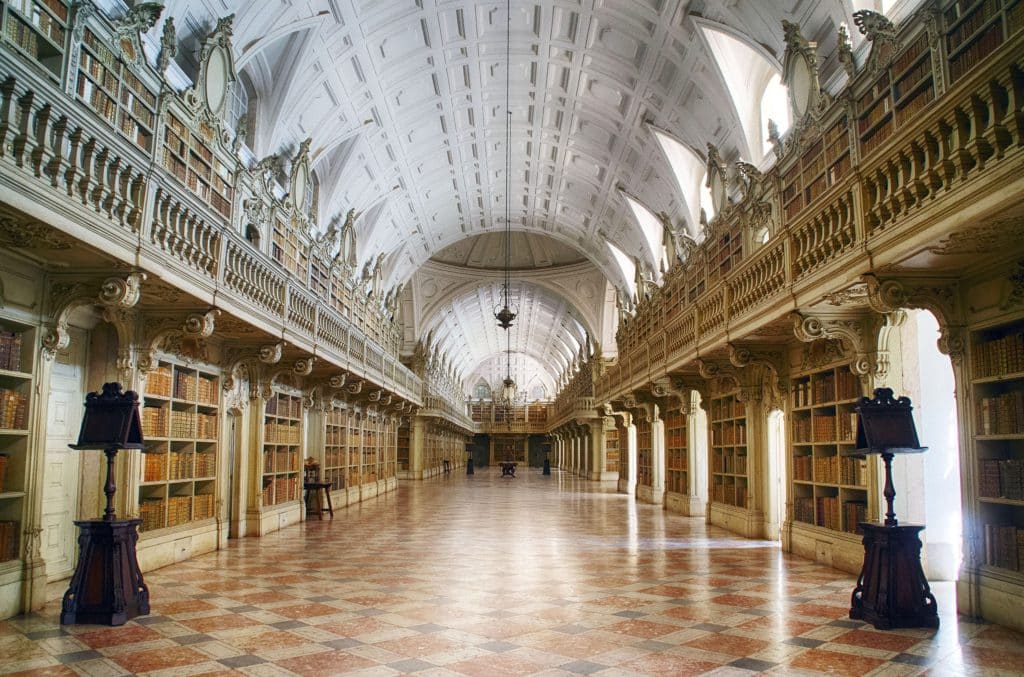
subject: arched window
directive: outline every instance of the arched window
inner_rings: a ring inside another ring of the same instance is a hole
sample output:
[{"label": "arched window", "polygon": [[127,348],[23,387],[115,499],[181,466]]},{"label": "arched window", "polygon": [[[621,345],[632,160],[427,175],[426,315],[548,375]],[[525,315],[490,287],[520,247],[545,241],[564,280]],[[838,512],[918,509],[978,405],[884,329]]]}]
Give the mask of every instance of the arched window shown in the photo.
[{"label": "arched window", "polygon": [[762,150],[766,155],[771,149],[768,127],[770,121],[774,122],[780,134],[784,133],[790,126],[790,118],[787,89],[783,83],[779,74],[774,74],[766,86],[760,103],[762,135]]},{"label": "arched window", "polygon": [[237,135],[241,134],[244,144],[251,146],[255,128],[255,119],[257,96],[249,78],[244,72],[240,72],[234,85],[231,89],[231,98],[229,106],[225,107],[225,121],[227,128]]},{"label": "arched window", "polygon": [[474,391],[474,397],[478,400],[490,400],[492,391],[488,384],[482,379],[476,384]]},{"label": "arched window", "polygon": [[702,179],[705,169],[704,163],[694,151],[669,134],[652,126],[651,129],[672,169],[680,190],[681,200],[685,205],[688,216],[687,227],[690,235],[696,239],[699,234],[699,211],[701,204],[700,192]]}]

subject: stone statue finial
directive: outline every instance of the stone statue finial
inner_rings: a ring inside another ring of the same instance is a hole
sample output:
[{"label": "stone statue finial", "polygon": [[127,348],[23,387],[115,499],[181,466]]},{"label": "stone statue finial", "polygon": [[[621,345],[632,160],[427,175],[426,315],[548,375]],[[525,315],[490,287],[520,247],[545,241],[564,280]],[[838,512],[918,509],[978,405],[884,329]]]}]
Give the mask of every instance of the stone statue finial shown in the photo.
[{"label": "stone statue finial", "polygon": [[158,56],[157,65],[158,72],[163,74],[177,54],[176,28],[174,22],[173,17],[168,17],[164,23],[163,30],[160,42],[160,51]]},{"label": "stone statue finial", "polygon": [[849,34],[848,29],[845,23],[841,23],[838,30],[838,48],[837,57],[850,80],[854,78],[856,74],[856,66]]}]

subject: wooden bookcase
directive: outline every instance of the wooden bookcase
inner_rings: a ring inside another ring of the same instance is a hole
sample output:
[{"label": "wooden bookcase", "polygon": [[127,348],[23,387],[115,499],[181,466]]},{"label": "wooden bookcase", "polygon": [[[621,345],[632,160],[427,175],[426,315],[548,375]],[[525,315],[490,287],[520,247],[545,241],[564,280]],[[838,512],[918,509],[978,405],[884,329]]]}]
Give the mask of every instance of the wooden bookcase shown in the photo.
[{"label": "wooden bookcase", "polygon": [[364,414],[363,420],[362,463],[361,484],[368,484],[376,481],[380,475],[379,463],[380,459],[379,448],[380,442],[379,417]]},{"label": "wooden bookcase", "polygon": [[157,97],[127,65],[113,53],[91,29],[86,28],[81,46],[76,86],[76,94],[85,104],[137,146],[147,152],[152,151],[156,118]]},{"label": "wooden bookcase", "polygon": [[987,571],[1024,587],[1024,318],[1009,323],[976,329],[971,333],[971,399],[973,403],[971,439],[977,464],[974,489],[975,505],[965,507],[965,516],[972,514],[977,521],[975,528],[984,548],[981,558]]},{"label": "wooden bookcase", "polygon": [[851,168],[850,145],[847,130],[849,125],[847,115],[841,114],[835,121],[826,127],[821,138],[810,144],[797,161],[783,176],[783,212],[787,221],[793,220],[805,207],[810,205],[829,188],[844,178]]},{"label": "wooden bookcase", "polygon": [[410,428],[407,423],[403,423],[397,429],[396,455],[397,467],[398,471],[408,471],[410,468]]},{"label": "wooden bookcase", "polygon": [[[283,216],[279,215],[273,222],[273,227],[270,253],[273,259],[302,282],[307,282],[309,268],[309,244],[306,239],[297,229],[290,226]],[[363,324],[357,324],[361,329]]]},{"label": "wooden bookcase", "polygon": [[1014,34],[1024,28],[1024,2],[1020,0],[956,0],[947,5],[943,14],[945,25],[945,46],[948,63],[950,83],[954,83]]},{"label": "wooden bookcase", "polygon": [[347,454],[347,441],[348,431],[347,422],[348,410],[333,407],[325,416],[324,459],[321,471],[321,481],[331,483],[331,490],[338,490],[346,487]]},{"label": "wooden bookcase", "polygon": [[61,0],[16,0],[0,4],[2,15],[4,39],[39,66],[50,76],[59,80],[62,73],[67,42],[68,3]]},{"label": "wooden bookcase", "polygon": [[651,421],[637,420],[636,424],[637,446],[637,486],[653,487],[653,439]]},{"label": "wooden bookcase", "polygon": [[215,132],[208,124],[201,122],[193,129],[173,113],[167,112],[164,119],[162,165],[194,194],[226,219],[230,220],[234,189],[232,168],[223,163],[213,151]]},{"label": "wooden bookcase", "polygon": [[355,412],[350,412],[348,418],[348,456],[346,472],[347,487],[352,488],[358,487],[361,483],[361,471],[363,438],[362,423],[363,414]]},{"label": "wooden bookcase", "polygon": [[611,472],[618,472],[620,463],[620,444],[619,431],[617,426],[613,426],[610,430],[605,430],[606,471]]},{"label": "wooden bookcase", "polygon": [[380,479],[389,479],[397,477],[397,425],[394,421],[382,420],[381,437],[381,446],[379,451],[381,472]]},{"label": "wooden bookcase", "polygon": [[300,397],[275,391],[267,401],[264,422],[263,464],[262,485],[262,506],[272,506],[299,500],[301,488],[299,478],[302,460],[302,406]]},{"label": "wooden bookcase", "polygon": [[[35,328],[4,318],[0,318],[0,467],[0,563],[19,560],[22,550],[23,522],[25,511],[27,459],[30,439],[29,423],[31,398],[34,378],[34,364]],[[5,565],[0,564],[0,572],[8,570]]]},{"label": "wooden bookcase", "polygon": [[889,68],[885,69],[856,99],[857,121],[857,131],[862,158],[869,156],[889,138],[897,127],[907,124],[935,98],[935,89],[931,61],[931,52],[926,33],[922,31],[894,58]]},{"label": "wooden bookcase", "polygon": [[714,239],[713,243],[708,251],[707,261],[708,267],[708,278],[713,281],[725,275],[742,261],[743,255],[742,231],[738,222],[734,220],[732,222],[719,226],[719,231],[713,235]]},{"label": "wooden bookcase", "polygon": [[689,494],[688,471],[688,440],[687,415],[681,412],[679,402],[676,400],[670,404],[665,417],[666,491],[684,495]]},{"label": "wooden bookcase", "polygon": [[146,445],[142,459],[142,475],[138,491],[139,514],[142,520],[139,531],[151,531],[214,518],[219,431],[219,375],[211,371],[184,366],[167,360],[160,360],[156,368],[147,375],[141,413],[143,433]]},{"label": "wooden bookcase", "polygon": [[735,393],[712,397],[710,401],[710,430],[711,440],[710,451],[711,457],[710,490],[711,502],[746,508],[748,495],[747,456],[747,425],[745,404],[739,401]]},{"label": "wooden bookcase", "polygon": [[842,456],[844,451],[852,451],[855,447],[856,423],[855,405],[862,395],[860,380],[844,365],[803,374],[794,378],[792,391],[790,464],[791,490],[794,521],[836,531],[857,533],[859,523],[868,519],[871,498],[867,459]]}]

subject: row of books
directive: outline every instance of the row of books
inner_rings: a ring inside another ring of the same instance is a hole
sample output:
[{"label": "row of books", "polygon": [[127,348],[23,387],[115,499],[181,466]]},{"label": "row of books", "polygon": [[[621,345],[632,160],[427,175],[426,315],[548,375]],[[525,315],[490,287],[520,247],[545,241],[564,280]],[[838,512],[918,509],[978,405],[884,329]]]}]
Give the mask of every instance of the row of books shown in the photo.
[{"label": "row of books", "polygon": [[931,73],[931,63],[930,59],[924,59],[899,79],[894,85],[894,95],[897,101],[901,99],[909,92],[922,82],[926,77],[930,77]]},{"label": "row of books", "polygon": [[1024,330],[1019,330],[1001,337],[985,341],[975,342],[972,347],[973,370],[974,376],[980,378],[1003,375],[1010,373],[1024,372]]},{"label": "row of books", "polygon": [[805,523],[811,524],[833,530],[840,530],[841,526],[840,521],[839,501],[838,497],[823,497],[795,497],[793,504],[794,520]]},{"label": "row of books", "polygon": [[979,29],[999,12],[999,0],[983,0],[974,10],[963,16],[958,16],[948,23],[955,24],[946,34],[947,53],[952,53],[967,40],[971,38]]},{"label": "row of books", "polygon": [[271,397],[266,404],[266,414],[274,416],[298,419],[302,415],[301,403],[298,398],[278,394]]},{"label": "row of books", "polygon": [[4,388],[0,388],[0,428],[6,429],[23,430],[26,426],[27,404],[28,401],[26,396],[16,391]]},{"label": "row of books", "polygon": [[967,47],[950,59],[950,79],[955,81],[974,68],[986,57],[1003,43],[1003,30],[1000,20],[992,24],[977,38],[971,41]]},{"label": "row of books", "polygon": [[41,33],[55,44],[63,47],[65,39],[65,32],[64,21],[55,18],[45,11],[34,10],[29,14],[25,15],[38,30]]},{"label": "row of books", "polygon": [[296,424],[270,422],[264,423],[264,444],[276,444],[297,445],[301,442],[300,427]]},{"label": "row of books", "polygon": [[21,349],[23,340],[23,336],[21,332],[12,332],[0,330],[0,369],[15,371],[21,371]]},{"label": "row of books", "polygon": [[979,484],[978,488],[979,496],[989,498],[1002,498],[1012,500],[1024,501],[1024,459],[979,459]]},{"label": "row of books", "polygon": [[862,157],[867,157],[886,141],[891,136],[893,129],[892,120],[881,125],[868,135],[861,137],[860,142],[861,153]]},{"label": "row of books", "polygon": [[171,395],[171,368],[164,366],[153,369],[146,375],[146,394],[161,397],[165,397],[169,398]]},{"label": "row of books", "polygon": [[731,484],[714,484],[712,488],[712,498],[714,502],[745,508],[747,504],[747,497],[745,487]]},{"label": "row of books", "polygon": [[712,399],[711,415],[712,421],[720,421],[725,419],[746,417],[746,408],[744,403],[734,398],[728,398],[724,399]]},{"label": "row of books", "polygon": [[1024,433],[1024,391],[1016,390],[996,395],[979,398],[977,405],[977,434],[984,435],[1008,435]]},{"label": "row of books", "polygon": [[[666,451],[666,465],[668,470],[686,470],[688,463],[688,457],[685,450]],[[613,452],[617,454],[618,450],[614,448]],[[606,453],[609,451],[606,447]]]},{"label": "row of books", "polygon": [[299,499],[299,486],[297,477],[277,477],[272,480],[264,479],[264,485],[262,493],[262,504],[266,506],[279,504]]},{"label": "row of books", "polygon": [[[893,60],[891,67],[892,73],[904,80],[903,73],[909,67],[928,50],[928,34],[923,31],[916,41],[909,46]],[[925,58],[922,63],[929,63],[929,59]]]},{"label": "row of books", "polygon": [[890,81],[888,72],[883,72],[880,76],[861,96],[857,102],[858,109],[864,109],[880,96],[884,94],[888,94]]},{"label": "row of books", "polygon": [[744,475],[747,471],[747,463],[745,455],[738,455],[715,453],[712,457],[712,472],[717,473],[735,474]]},{"label": "row of books", "polygon": [[810,379],[797,382],[793,388],[793,406],[798,407],[804,407],[831,403],[838,400],[850,400],[858,398],[861,394],[861,387],[858,377],[845,368],[836,371],[818,375]]},{"label": "row of books", "polygon": [[20,534],[20,522],[16,521],[5,520],[0,522],[0,562],[17,559],[19,554]]},{"label": "row of books", "polygon": [[266,474],[288,472],[296,472],[299,468],[299,456],[298,451],[289,451],[283,450],[275,453],[270,451],[264,451],[263,456],[263,472]]},{"label": "row of books", "polygon": [[988,565],[1015,571],[1024,571],[1024,530],[1013,525],[985,524],[984,529],[985,559]]},{"label": "row of books", "polygon": [[734,424],[726,423],[715,423],[712,427],[712,445],[743,445],[747,443],[746,423],[739,422]]},{"label": "row of books", "polygon": [[896,116],[896,124],[902,125],[918,114],[929,104],[934,100],[934,87],[930,84],[921,90],[909,100],[902,103],[897,107]]}]

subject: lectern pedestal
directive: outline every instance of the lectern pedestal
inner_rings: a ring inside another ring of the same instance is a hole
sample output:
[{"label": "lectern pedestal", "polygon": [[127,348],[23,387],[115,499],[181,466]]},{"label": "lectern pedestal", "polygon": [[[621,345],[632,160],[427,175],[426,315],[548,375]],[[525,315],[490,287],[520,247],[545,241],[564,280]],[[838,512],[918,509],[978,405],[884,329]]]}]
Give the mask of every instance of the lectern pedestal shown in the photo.
[{"label": "lectern pedestal", "polygon": [[122,625],[129,619],[149,613],[149,591],[143,580],[136,556],[137,526],[142,523],[140,519],[110,520],[84,520],[74,522],[79,528],[79,560],[68,589],[64,595],[60,624],[104,624],[114,626]]},{"label": "lectern pedestal", "polygon": [[907,525],[889,526],[871,523],[861,523],[865,553],[863,567],[851,599],[850,618],[869,622],[879,629],[918,627],[938,628],[937,606],[920,563],[921,543],[918,534],[925,527],[920,525]]}]

